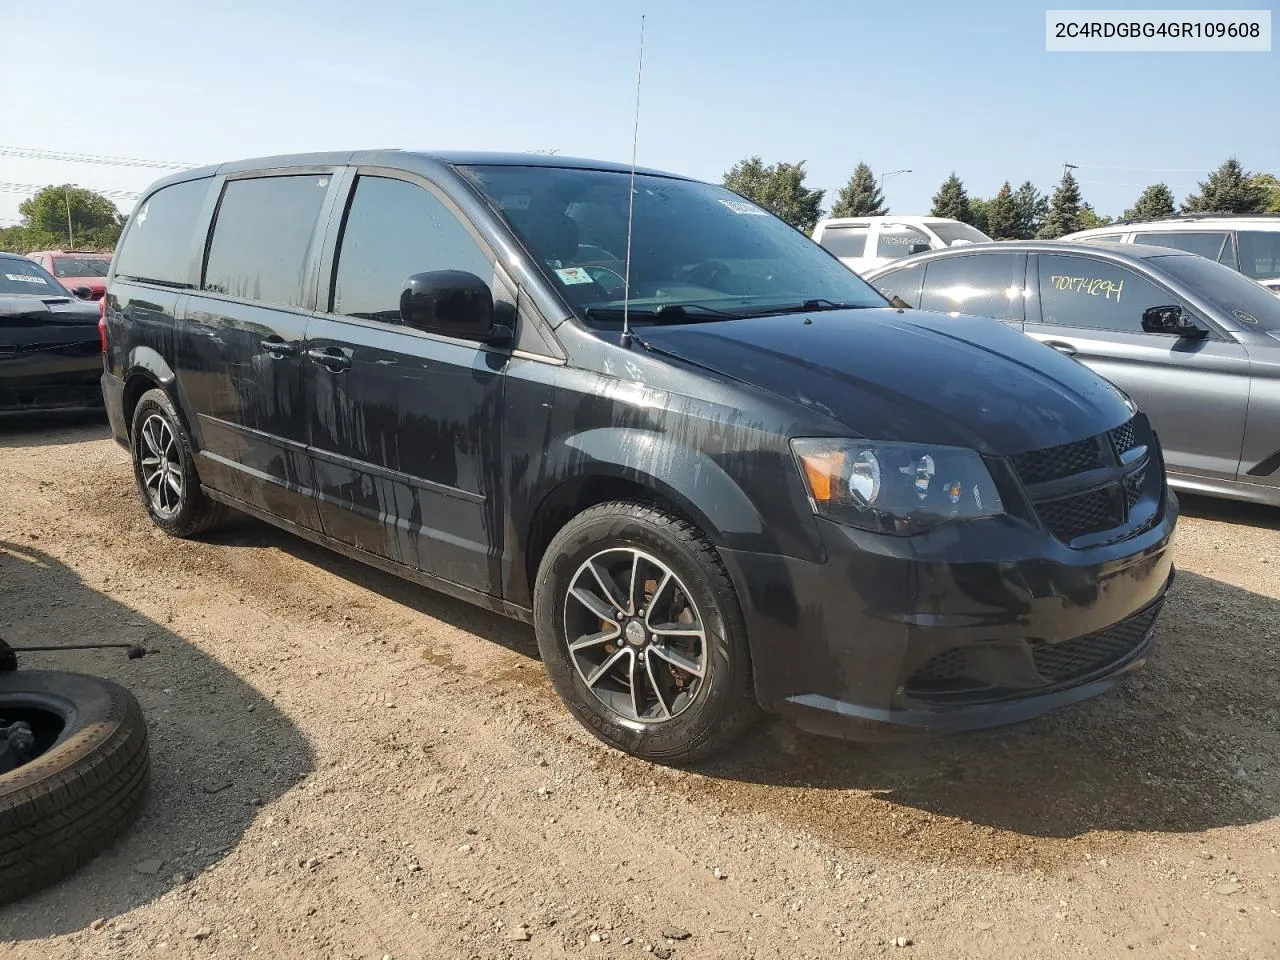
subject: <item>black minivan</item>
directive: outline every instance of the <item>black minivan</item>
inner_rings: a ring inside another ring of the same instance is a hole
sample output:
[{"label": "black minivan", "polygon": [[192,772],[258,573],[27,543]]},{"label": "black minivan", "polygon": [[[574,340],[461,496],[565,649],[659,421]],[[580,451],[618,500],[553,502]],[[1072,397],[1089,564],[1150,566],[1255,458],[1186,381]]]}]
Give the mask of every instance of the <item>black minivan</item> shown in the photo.
[{"label": "black minivan", "polygon": [[764,707],[812,728],[859,737],[975,728],[1027,718],[1101,692],[1143,664],[1171,574],[1176,509],[1155,434],[1127,397],[1081,365],[994,321],[899,310],[804,235],[727,189],[668,174],[564,157],[386,151],[279,156],[183,172],[150,187],[129,219],[109,276],[104,392],[114,435],[131,450],[141,500],[158,527],[180,537],[204,532],[231,507],[389,571],[532,623],[554,688],[590,731],[623,750],[662,762],[685,762],[722,748]]}]

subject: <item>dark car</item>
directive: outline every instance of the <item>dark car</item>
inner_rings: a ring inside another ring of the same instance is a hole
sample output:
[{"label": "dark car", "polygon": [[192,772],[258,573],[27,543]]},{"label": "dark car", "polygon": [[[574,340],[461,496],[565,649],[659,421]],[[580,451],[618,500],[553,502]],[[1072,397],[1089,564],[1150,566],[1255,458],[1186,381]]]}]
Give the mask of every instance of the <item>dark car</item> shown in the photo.
[{"label": "dark car", "polygon": [[1023,719],[1101,692],[1142,664],[1170,577],[1177,502],[1167,490],[1158,439],[1124,395],[1083,367],[997,323],[899,310],[804,235],[724,188],[664,174],[606,163],[559,157],[377,151],[269,158],[180,173],[147,190],[126,226],[108,282],[106,401],[115,436],[131,448],[139,491],[155,524],[179,537],[200,533],[229,506],[384,569],[534,624],[543,661],[560,696],[591,731],[616,747],[659,761],[684,762],[722,747],[764,706],[814,728],[855,735],[972,728]]},{"label": "dark car", "polygon": [[1127,392],[1151,420],[1161,439],[1172,487],[1196,493],[1280,506],[1280,297],[1226,265],[1164,245],[1026,241],[979,245],[924,255],[867,274],[868,281],[912,306],[992,316],[1083,363]]},{"label": "dark car", "polygon": [[101,407],[103,400],[99,382],[103,370],[98,305],[76,297],[39,265],[23,256],[0,253],[0,413],[53,408]]}]

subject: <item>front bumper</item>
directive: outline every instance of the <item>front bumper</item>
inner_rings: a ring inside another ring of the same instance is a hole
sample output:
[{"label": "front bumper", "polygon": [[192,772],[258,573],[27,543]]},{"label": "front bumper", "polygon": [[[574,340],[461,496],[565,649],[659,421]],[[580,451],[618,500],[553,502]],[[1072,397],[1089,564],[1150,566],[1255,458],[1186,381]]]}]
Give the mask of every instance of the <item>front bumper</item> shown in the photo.
[{"label": "front bumper", "polygon": [[97,380],[103,369],[95,330],[95,340],[91,343],[71,343],[55,349],[32,349],[0,355],[0,412],[9,413],[31,410],[41,410],[101,407],[102,399]]},{"label": "front bumper", "polygon": [[764,709],[787,716],[803,728],[856,739],[961,731],[1017,722],[1102,693],[1144,664],[1161,603],[1173,576],[1172,544],[1178,509],[1176,496],[1165,490],[1155,524],[1123,541],[1083,550],[1070,548],[1011,516],[944,526],[921,536],[898,539],[819,520],[828,562],[814,563],[781,556],[722,551],[741,598],[752,654],[757,696]]}]

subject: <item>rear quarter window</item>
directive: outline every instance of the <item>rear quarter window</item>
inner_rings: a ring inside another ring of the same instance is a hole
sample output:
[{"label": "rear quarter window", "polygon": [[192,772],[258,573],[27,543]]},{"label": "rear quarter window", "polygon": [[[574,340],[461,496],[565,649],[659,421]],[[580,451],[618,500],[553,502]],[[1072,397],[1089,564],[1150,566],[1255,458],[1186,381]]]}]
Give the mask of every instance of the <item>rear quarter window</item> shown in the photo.
[{"label": "rear quarter window", "polygon": [[134,214],[121,240],[116,257],[116,275],[171,286],[188,287],[194,285],[191,273],[191,248],[196,222],[212,183],[211,177],[169,185],[152,194]]}]

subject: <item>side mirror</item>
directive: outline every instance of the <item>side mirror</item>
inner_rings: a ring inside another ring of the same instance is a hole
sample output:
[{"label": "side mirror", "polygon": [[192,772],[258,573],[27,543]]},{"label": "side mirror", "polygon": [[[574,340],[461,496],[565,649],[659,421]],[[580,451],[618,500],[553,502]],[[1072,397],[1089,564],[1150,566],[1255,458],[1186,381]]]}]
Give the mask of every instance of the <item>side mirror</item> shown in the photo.
[{"label": "side mirror", "polygon": [[87,300],[92,298],[92,290],[87,286],[82,285],[73,288],[71,291],[77,298]]},{"label": "side mirror", "polygon": [[1177,305],[1151,307],[1142,313],[1142,328],[1144,332],[1171,335],[1186,339],[1197,340],[1205,338],[1209,331],[1200,326]]},{"label": "side mirror", "polygon": [[898,295],[894,294],[889,301],[892,306],[900,310],[911,309],[910,305]]},{"label": "side mirror", "polygon": [[423,331],[488,343],[508,342],[513,336],[510,328],[495,325],[493,296],[488,284],[475,275],[464,271],[443,270],[415,274],[406,279],[400,298],[400,318],[407,325]]},{"label": "side mirror", "polygon": [[927,252],[932,249],[929,243],[912,243],[908,249],[908,255],[912,255],[920,253]]}]

